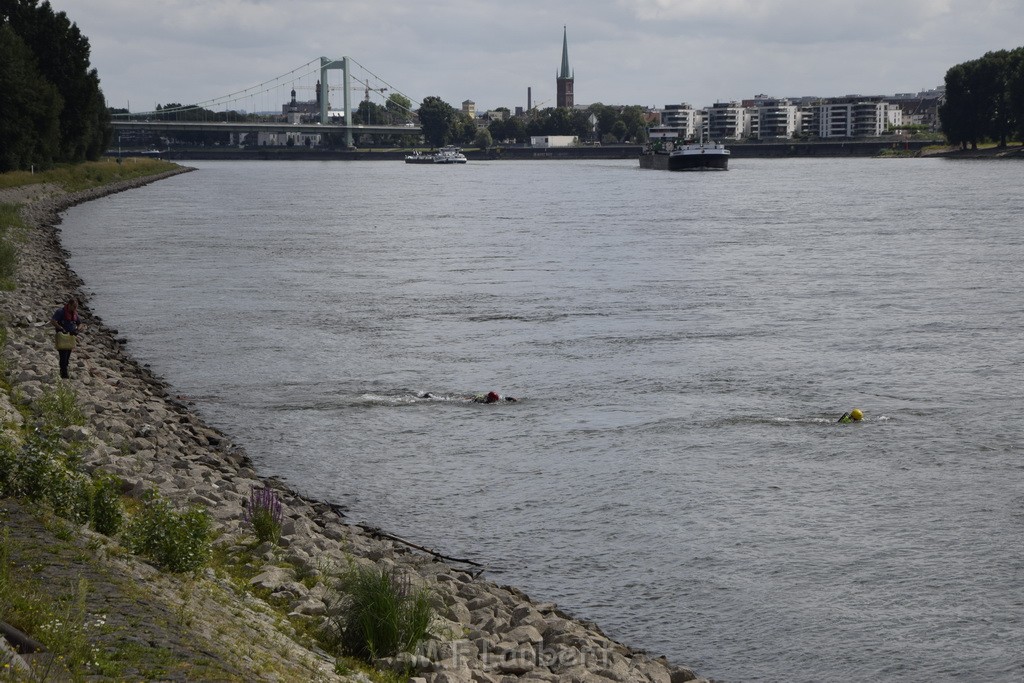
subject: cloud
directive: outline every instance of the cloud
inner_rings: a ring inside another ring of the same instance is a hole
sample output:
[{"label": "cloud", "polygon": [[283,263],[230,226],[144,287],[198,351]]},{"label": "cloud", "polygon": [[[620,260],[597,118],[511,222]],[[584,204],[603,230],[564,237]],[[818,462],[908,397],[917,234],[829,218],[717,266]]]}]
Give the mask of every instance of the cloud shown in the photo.
[{"label": "cloud", "polygon": [[[765,93],[781,96],[900,93],[939,85],[948,67],[991,51],[1024,45],[1024,4],[1016,0],[573,0],[391,0],[387,2],[355,0],[51,0],[57,10],[65,9],[89,39],[105,93],[112,104],[150,107],[154,102],[199,102],[266,82],[317,58],[351,56],[366,68],[356,75],[377,87],[395,88],[415,100],[434,94],[454,104],[472,98],[481,108],[526,106],[526,89],[532,86],[534,103],[554,100],[554,77],[560,63],[563,24],[568,27],[570,64],[576,73],[576,101],[650,105],[686,101],[698,106]],[[278,91],[264,97],[276,110],[289,95],[286,77]],[[295,83],[304,93],[316,77]]]},{"label": "cloud", "polygon": [[645,22],[656,32],[663,25],[698,35],[710,34],[733,38],[739,44],[751,41],[794,46],[840,42],[871,43],[903,37],[914,28],[951,12],[952,0],[817,0],[811,3],[800,0],[619,0],[622,6],[629,9],[638,21]]}]

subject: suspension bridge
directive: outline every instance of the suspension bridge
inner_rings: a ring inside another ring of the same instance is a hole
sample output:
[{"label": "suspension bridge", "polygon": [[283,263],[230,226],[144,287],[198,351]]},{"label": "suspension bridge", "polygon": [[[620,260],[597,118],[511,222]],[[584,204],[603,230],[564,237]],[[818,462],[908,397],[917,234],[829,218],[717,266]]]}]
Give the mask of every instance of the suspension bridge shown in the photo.
[{"label": "suspension bridge", "polygon": [[[343,136],[346,147],[352,147],[356,135],[420,135],[419,126],[409,122],[414,113],[397,99],[384,97],[389,91],[414,104],[418,104],[350,57],[335,58],[320,57],[281,75],[246,89],[194,104],[159,107],[151,111],[114,114],[111,121],[116,135],[129,131],[174,132],[212,132],[244,134],[260,133],[311,134],[337,133]],[[371,121],[370,93],[385,100],[391,121]],[[355,91],[364,94],[366,121],[356,121],[352,96]],[[299,91],[315,91],[315,100],[298,101],[295,94]],[[341,93],[341,110],[331,108],[331,95]],[[341,71],[341,84],[331,86],[331,73]],[[314,78],[318,79],[315,86],[309,83]],[[290,91],[290,99],[284,94]]]}]

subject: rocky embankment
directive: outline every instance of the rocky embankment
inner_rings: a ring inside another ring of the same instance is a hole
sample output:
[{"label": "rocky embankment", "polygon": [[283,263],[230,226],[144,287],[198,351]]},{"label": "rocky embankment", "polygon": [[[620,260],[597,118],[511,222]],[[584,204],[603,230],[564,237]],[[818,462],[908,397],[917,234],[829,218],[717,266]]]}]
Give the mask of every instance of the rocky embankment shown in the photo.
[{"label": "rocky embankment", "polygon": [[[20,401],[33,400],[59,381],[48,316],[71,293],[81,297],[85,332],[71,362],[71,381],[88,424],[65,435],[86,442],[85,467],[118,475],[133,496],[153,488],[178,506],[201,504],[213,517],[218,541],[229,550],[246,546],[257,560],[244,592],[211,569],[188,580],[163,573],[113,547],[115,541],[93,538],[85,529],[73,555],[82,566],[66,567],[63,553],[37,547],[53,542],[16,501],[0,501],[0,513],[18,548],[36,548],[36,561],[26,564],[57,585],[62,572],[74,579],[88,565],[93,595],[103,597],[103,606],[89,605],[91,615],[101,610],[107,639],[138,640],[140,646],[158,649],[179,662],[199,654],[222,663],[215,677],[237,680],[336,680],[354,676],[339,674],[332,657],[294,636],[294,620],[318,625],[329,616],[334,573],[354,564],[389,569],[432,591],[437,616],[434,639],[418,655],[399,662],[428,683],[509,683],[527,681],[680,683],[696,678],[692,672],[610,640],[597,626],[572,618],[550,603],[536,603],[516,589],[492,584],[466,566],[446,561],[374,531],[348,523],[337,507],[301,497],[279,482],[262,480],[241,448],[174,397],[166,384],[127,355],[115,331],[93,316],[79,279],[69,269],[59,239],[59,212],[71,205],[160,179],[156,177],[73,194],[45,185],[0,191],[0,202],[20,202],[29,231],[20,248],[17,290],[0,293],[0,318],[9,330],[4,354],[12,394]],[[252,547],[253,537],[242,516],[252,488],[267,486],[276,489],[284,505],[283,534],[277,546]],[[205,668],[165,665],[160,680],[199,680]],[[0,391],[0,417],[7,424],[22,419]],[[151,677],[142,665],[122,675],[136,680]],[[174,622],[185,627],[189,637],[170,632]],[[281,604],[292,620],[280,619]]]}]

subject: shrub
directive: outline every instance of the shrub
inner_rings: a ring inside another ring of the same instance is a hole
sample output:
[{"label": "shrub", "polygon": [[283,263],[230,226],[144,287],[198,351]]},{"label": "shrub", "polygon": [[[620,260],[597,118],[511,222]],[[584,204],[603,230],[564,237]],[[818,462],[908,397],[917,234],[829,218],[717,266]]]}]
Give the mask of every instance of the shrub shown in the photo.
[{"label": "shrub", "polygon": [[78,524],[83,524],[89,521],[91,504],[91,483],[87,475],[73,471],[57,463],[49,472],[49,477],[44,490],[44,497],[58,516]]},{"label": "shrub", "polygon": [[57,478],[56,471],[63,468],[54,450],[52,440],[47,438],[37,429],[30,434],[21,446],[17,457],[8,476],[10,480],[10,496],[23,497],[33,502],[39,502],[46,498],[47,492],[52,489],[53,481]]},{"label": "shrub", "polygon": [[262,488],[252,487],[245,515],[245,520],[252,525],[255,535],[260,543],[269,541],[276,544],[280,537],[283,518],[281,501],[275,492],[269,488]]},{"label": "shrub", "polygon": [[9,283],[13,280],[17,270],[17,250],[6,235],[0,234],[0,282],[5,283]]},{"label": "shrub", "polygon": [[42,422],[47,432],[55,433],[68,426],[85,424],[85,417],[77,403],[77,395],[73,388],[63,381],[45,391],[33,404],[33,409]]},{"label": "shrub", "polygon": [[32,502],[46,502],[56,515],[79,524],[89,522],[96,531],[112,536],[120,529],[123,519],[123,508],[120,495],[121,481],[112,475],[99,475],[94,479],[74,469],[67,456],[61,453],[61,443],[58,437],[44,435],[43,430],[37,429],[28,436],[23,444],[18,444],[6,434],[0,434],[0,497],[20,497]]},{"label": "shrub", "polygon": [[17,477],[17,470],[19,463],[19,456],[20,446],[5,432],[0,432],[0,497],[14,497]]},{"label": "shrub", "polygon": [[125,542],[130,551],[151,559],[156,565],[174,572],[192,571],[207,565],[211,552],[211,520],[207,512],[199,506],[193,506],[183,512],[176,512],[156,491],[149,491],[144,495],[142,508],[130,522],[125,532]]},{"label": "shrub", "polygon": [[20,217],[20,208],[17,204],[0,203],[0,286],[9,290],[14,288],[14,278],[17,272],[18,258],[18,250],[14,243],[13,232],[24,227],[24,224]]},{"label": "shrub", "polygon": [[358,568],[351,571],[340,580],[339,589],[344,595],[345,608],[333,623],[339,644],[345,652],[368,661],[414,650],[419,643],[430,637],[429,629],[433,616],[427,589],[413,590],[410,581],[388,571]]},{"label": "shrub", "polygon": [[84,423],[84,417],[77,405],[74,391],[66,386],[58,386],[43,394],[32,406],[38,418],[36,426],[26,434],[21,444],[6,436],[0,439],[0,491],[5,495],[25,498],[33,502],[47,502],[59,516],[80,523],[89,519],[91,489],[88,477],[75,469],[77,451],[82,445],[65,443],[60,436],[60,430],[67,425]]},{"label": "shrub", "polygon": [[91,509],[91,525],[94,530],[108,536],[113,536],[120,530],[124,518],[123,507],[120,495],[121,483],[120,479],[112,475],[103,475],[94,479],[92,484]]},{"label": "shrub", "polygon": [[59,440],[37,429],[26,437],[24,443],[19,446],[8,438],[0,439],[0,494],[13,497],[21,497],[35,503],[46,502],[58,516],[82,524],[90,519],[91,489],[89,477],[71,468],[66,457],[61,453]]}]

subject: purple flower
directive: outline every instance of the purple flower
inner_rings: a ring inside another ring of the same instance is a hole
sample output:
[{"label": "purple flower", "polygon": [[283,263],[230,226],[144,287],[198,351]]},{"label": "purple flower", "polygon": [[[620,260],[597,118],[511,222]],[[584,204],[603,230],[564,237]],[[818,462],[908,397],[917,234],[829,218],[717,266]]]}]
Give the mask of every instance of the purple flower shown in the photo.
[{"label": "purple flower", "polygon": [[275,491],[267,487],[253,487],[250,492],[250,496],[244,517],[245,521],[252,526],[257,537],[261,542],[272,541],[276,543],[280,536],[283,519],[282,503]]}]

